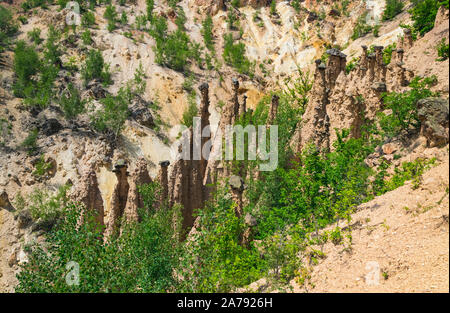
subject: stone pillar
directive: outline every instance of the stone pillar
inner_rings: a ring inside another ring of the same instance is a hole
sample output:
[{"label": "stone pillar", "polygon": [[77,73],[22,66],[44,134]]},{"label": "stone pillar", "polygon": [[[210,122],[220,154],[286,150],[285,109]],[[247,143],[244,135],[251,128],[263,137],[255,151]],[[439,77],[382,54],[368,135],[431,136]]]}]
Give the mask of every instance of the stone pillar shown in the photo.
[{"label": "stone pillar", "polygon": [[160,201],[162,206],[165,204],[167,204],[169,192],[168,171],[168,167],[171,163],[168,161],[161,161],[160,163],[159,161],[160,168],[159,175],[158,173],[160,187],[161,189],[161,197]]},{"label": "stone pillar", "polygon": [[404,37],[403,48],[406,52],[407,51],[413,46],[413,41],[412,34],[410,29],[406,28],[405,30],[404,28]]},{"label": "stone pillar", "polygon": [[[206,82],[198,86],[202,96],[201,109],[201,132],[206,127],[210,126],[209,119],[210,115],[209,110],[210,103],[209,96],[209,86]],[[209,148],[206,159],[202,153],[201,158],[201,175],[203,179],[206,171],[207,163],[207,159],[209,159],[209,155],[212,149]],[[211,138],[211,136],[205,137],[204,138],[202,134],[201,143],[201,148],[203,153],[204,148],[205,150],[205,145]]]},{"label": "stone pillar", "polygon": [[116,175],[117,179],[117,183],[114,189],[111,202],[111,209],[108,215],[107,222],[106,235],[109,236],[116,234],[120,227],[120,222],[123,215],[126,207],[129,188],[127,166],[125,160],[119,159],[115,165],[113,171]]},{"label": "stone pillar", "polygon": [[267,126],[268,126],[272,125],[277,115],[279,104],[279,96],[277,95],[273,95],[272,98],[269,114],[267,122]]},{"label": "stone pillar", "polygon": [[235,122],[239,114],[240,107],[238,95],[239,89],[239,82],[237,78],[233,78],[232,81],[233,90],[232,107],[232,118],[231,120],[233,125]]},{"label": "stone pillar", "polygon": [[239,114],[240,116],[244,116],[246,113],[247,109],[246,105],[247,101],[247,97],[245,94],[243,97],[243,102],[241,106],[240,105],[240,110]]},{"label": "stone pillar", "polygon": [[236,216],[239,218],[243,216],[243,193],[245,188],[243,179],[239,176],[234,175],[230,177],[229,182],[230,188],[231,186],[232,198],[236,205],[235,212]]}]

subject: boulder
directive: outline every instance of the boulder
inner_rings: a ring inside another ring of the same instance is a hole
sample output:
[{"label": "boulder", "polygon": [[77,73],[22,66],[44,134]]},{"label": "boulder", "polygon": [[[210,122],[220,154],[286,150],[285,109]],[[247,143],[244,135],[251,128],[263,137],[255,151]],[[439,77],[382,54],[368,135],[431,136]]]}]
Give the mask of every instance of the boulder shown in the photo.
[{"label": "boulder", "polygon": [[418,101],[418,116],[421,122],[421,135],[427,139],[427,146],[432,147],[443,146],[449,142],[449,100],[440,98],[428,98]]}]

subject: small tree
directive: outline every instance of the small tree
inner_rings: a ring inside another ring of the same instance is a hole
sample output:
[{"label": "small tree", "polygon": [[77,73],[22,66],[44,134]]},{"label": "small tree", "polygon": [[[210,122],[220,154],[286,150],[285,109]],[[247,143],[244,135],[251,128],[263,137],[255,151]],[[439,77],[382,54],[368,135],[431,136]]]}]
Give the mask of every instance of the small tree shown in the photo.
[{"label": "small tree", "polygon": [[71,83],[69,83],[67,91],[63,93],[60,99],[59,104],[64,113],[66,119],[71,120],[77,117],[77,116],[85,111],[85,105],[86,101],[82,100],[79,92],[77,88]]},{"label": "small tree", "polygon": [[386,5],[382,16],[382,20],[384,21],[391,20],[396,16],[401,13],[404,7],[404,3],[400,0],[386,0]]},{"label": "small tree", "polygon": [[108,85],[112,83],[111,79],[111,75],[109,71],[109,66],[105,63],[102,55],[99,50],[92,49],[90,50],[86,59],[85,63],[82,68],[81,73],[82,76],[86,85],[93,79],[99,79],[104,85]]}]

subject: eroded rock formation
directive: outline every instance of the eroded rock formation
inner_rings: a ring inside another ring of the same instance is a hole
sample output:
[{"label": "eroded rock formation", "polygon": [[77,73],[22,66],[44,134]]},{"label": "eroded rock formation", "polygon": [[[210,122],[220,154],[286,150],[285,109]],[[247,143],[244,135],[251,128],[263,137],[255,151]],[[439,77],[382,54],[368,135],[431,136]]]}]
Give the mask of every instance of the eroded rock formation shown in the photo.
[{"label": "eroded rock formation", "polygon": [[100,225],[104,225],[104,210],[103,201],[100,190],[98,184],[97,177],[94,164],[93,163],[86,168],[81,175],[79,182],[73,192],[72,197],[75,201],[80,203],[84,205],[85,209],[92,211],[97,221]]},{"label": "eroded rock formation", "polygon": [[140,158],[136,163],[134,170],[130,173],[129,188],[126,205],[124,211],[128,221],[138,222],[141,220],[141,216],[139,214],[139,209],[145,208],[142,197],[138,191],[138,187],[142,185],[151,183],[152,181],[149,175],[147,167],[147,163],[144,158]]},{"label": "eroded rock formation", "polygon": [[113,171],[116,175],[117,179],[117,183],[114,189],[111,201],[111,206],[110,211],[107,217],[106,224],[106,235],[109,236],[117,232],[120,228],[120,224],[121,220],[124,215],[126,204],[127,206],[127,201],[129,189],[128,176],[128,167],[125,160],[119,159],[115,165]]},{"label": "eroded rock formation", "polygon": [[299,153],[308,143],[312,143],[321,150],[333,149],[332,143],[337,139],[336,130],[349,129],[351,137],[358,137],[365,118],[372,119],[383,107],[381,96],[384,92],[400,91],[407,85],[409,80],[413,77],[413,73],[404,68],[403,59],[405,49],[411,49],[410,35],[406,31],[404,40],[400,39],[397,45],[401,47],[393,53],[392,62],[387,67],[383,59],[383,46],[374,46],[374,52],[369,54],[366,46],[362,46],[363,52],[356,69],[346,74],[346,56],[337,49],[331,49],[327,51],[329,57],[327,65],[317,59],[313,85],[309,103],[292,143]]}]

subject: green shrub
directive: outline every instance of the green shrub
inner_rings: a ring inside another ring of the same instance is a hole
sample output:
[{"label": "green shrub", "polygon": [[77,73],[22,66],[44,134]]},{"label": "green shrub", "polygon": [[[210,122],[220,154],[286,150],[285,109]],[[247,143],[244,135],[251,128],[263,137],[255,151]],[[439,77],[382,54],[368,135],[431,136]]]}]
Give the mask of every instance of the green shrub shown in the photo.
[{"label": "green shrub", "polygon": [[16,97],[24,97],[27,89],[33,88],[37,81],[32,77],[40,71],[41,62],[37,53],[33,47],[27,46],[24,41],[18,41],[15,48],[14,53],[14,58],[13,69],[15,73],[16,77],[16,81],[13,86],[13,90]]},{"label": "green shrub", "polygon": [[440,62],[447,60],[449,57],[449,49],[450,51],[449,45],[450,44],[446,43],[446,38],[442,38],[442,39],[439,43],[436,48],[438,53],[438,57],[437,61],[442,61]]},{"label": "green shrub", "polygon": [[[103,228],[96,223],[94,214],[78,205],[69,203],[60,206],[64,201],[55,201],[58,205],[51,206],[57,208],[62,217],[45,237],[45,242],[41,244],[37,243],[25,247],[29,253],[29,261],[21,265],[22,269],[18,275],[19,282],[14,291],[19,292],[72,292],[76,293],[85,292],[173,292],[177,290],[178,284],[174,271],[179,267],[179,259],[180,243],[178,239],[179,228],[174,227],[174,223],[179,217],[179,209],[172,209],[156,210],[152,207],[141,208],[141,223],[123,223],[121,236],[103,240]],[[70,262],[76,262],[79,266],[79,284],[68,284],[66,278],[70,277]],[[42,206],[38,205],[39,211],[48,206],[44,201]],[[145,196],[144,203],[152,203]],[[143,186],[140,190],[149,188]]]},{"label": "green shrub", "polygon": [[38,131],[39,130],[35,129],[33,130],[32,130],[21,144],[21,146],[27,150],[29,154],[30,154],[34,153],[37,149],[38,148],[37,145]]},{"label": "green shrub", "polygon": [[93,49],[88,52],[85,63],[82,67],[81,74],[86,86],[91,80],[96,79],[100,80],[104,85],[108,85],[112,83],[111,76],[108,64],[105,63],[101,52],[98,50]]},{"label": "green shrub", "polygon": [[89,27],[95,24],[95,17],[94,13],[90,11],[85,11],[87,12],[83,13],[81,20],[81,23],[83,27]]},{"label": "green shrub", "polygon": [[34,43],[37,45],[38,45],[44,41],[42,40],[44,39],[40,38],[41,30],[38,28],[34,28],[33,30],[28,32],[27,34],[29,39]]},{"label": "green shrub", "polygon": [[77,116],[85,111],[85,107],[86,101],[82,100],[78,89],[70,82],[67,87],[67,91],[62,94],[60,99],[59,104],[61,108],[64,113],[65,118],[69,120],[75,119]]},{"label": "green shrub", "polygon": [[391,20],[396,16],[401,13],[404,7],[404,3],[400,0],[386,0],[386,5],[382,16],[382,20],[384,21]]},{"label": "green shrub", "polygon": [[276,15],[277,13],[276,4],[276,0],[272,0],[270,4],[270,14],[272,15]]},{"label": "green shrub", "polygon": [[100,100],[102,107],[91,115],[91,121],[94,128],[98,131],[106,133],[112,133],[116,138],[120,134],[129,115],[128,106],[132,99],[133,95],[130,86],[120,88],[117,96],[110,95]]},{"label": "green shrub", "polygon": [[150,33],[155,40],[156,44],[153,48],[155,53],[156,61],[158,64],[166,66],[177,71],[183,71],[187,68],[189,60],[194,56],[193,50],[193,46],[188,35],[182,30],[178,29],[172,33],[168,33],[168,28],[166,19],[159,17],[155,17],[152,23],[152,27]]},{"label": "green shrub", "polygon": [[388,45],[383,51],[383,58],[384,64],[388,65],[389,64],[391,63],[392,55],[392,54],[396,49],[396,43],[395,43]]},{"label": "green shrub", "polygon": [[81,38],[83,42],[83,44],[87,45],[91,45],[93,41],[91,36],[91,32],[87,29],[81,34]]},{"label": "green shrub", "polygon": [[193,126],[193,118],[197,116],[198,116],[198,109],[195,101],[196,95],[194,90],[189,96],[188,106],[184,113],[183,112],[182,120],[182,124],[189,128],[189,127]]},{"label": "green shrub", "polygon": [[0,6],[0,54],[6,48],[9,43],[9,38],[17,32],[18,28],[17,24],[14,22],[13,17],[10,11],[6,8],[1,5]]},{"label": "green shrub", "polygon": [[146,0],[146,2],[147,8],[146,6],[147,18],[150,21],[154,20],[153,19],[154,2],[154,0]]},{"label": "green shrub", "polygon": [[410,10],[411,18],[414,22],[413,26],[416,31],[422,36],[428,32],[433,29],[437,13],[440,7],[443,6],[449,9],[449,0],[415,0],[415,6]]},{"label": "green shrub", "polygon": [[357,23],[354,27],[353,33],[351,37],[353,41],[354,40],[355,40],[366,35],[367,34],[372,31],[372,27],[366,23],[367,12],[363,14],[358,18]]},{"label": "green shrub", "polygon": [[46,9],[47,7],[47,0],[25,0],[21,5],[21,6],[24,11],[28,11],[29,10],[37,7],[41,7],[42,9]]},{"label": "green shrub", "polygon": [[210,51],[214,51],[214,45],[213,32],[212,34],[213,28],[213,21],[211,16],[209,16],[203,21],[202,26],[202,30],[201,30],[205,45]]},{"label": "green shrub", "polygon": [[47,174],[53,168],[53,164],[50,162],[45,162],[45,158],[44,154],[42,154],[39,160],[35,165],[35,169],[32,174],[37,177],[40,178]]},{"label": "green shrub", "polygon": [[417,114],[418,113],[417,102],[422,99],[436,95],[428,88],[436,83],[436,77],[426,78],[415,77],[410,84],[410,90],[402,93],[398,93],[394,92],[384,95],[383,100],[387,109],[393,110],[391,114],[387,115],[381,112],[378,115],[380,127],[383,131],[385,136],[390,137],[396,136],[400,131],[409,129],[411,127],[417,130],[420,126],[420,121]]},{"label": "green shrub", "polygon": [[254,72],[254,65],[245,55],[245,44],[240,42],[235,44],[233,38],[231,34],[225,34],[224,37],[225,45],[224,43],[223,58],[226,63],[234,68],[240,73],[248,75],[253,78]]},{"label": "green shrub", "polygon": [[112,32],[116,27],[117,17],[117,13],[114,6],[112,5],[108,5],[104,13],[104,17],[108,22],[108,27],[107,25],[108,31]]},{"label": "green shrub", "polygon": [[67,204],[69,200],[67,196],[67,190],[71,187],[67,184],[66,186],[60,187],[57,192],[53,194],[46,190],[36,189],[29,195],[27,203],[32,217],[35,220],[39,220],[50,226],[56,222],[56,221],[61,215],[65,205]]}]

